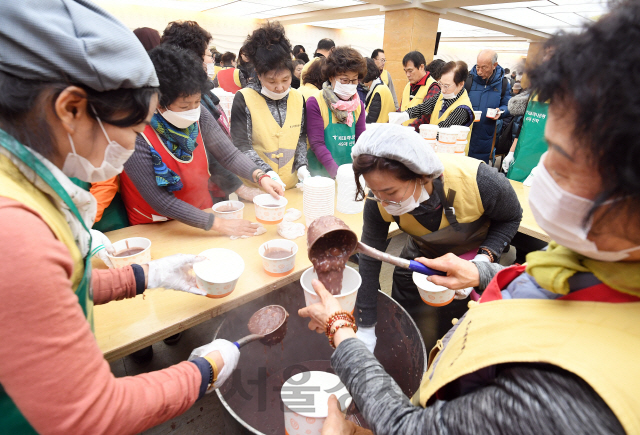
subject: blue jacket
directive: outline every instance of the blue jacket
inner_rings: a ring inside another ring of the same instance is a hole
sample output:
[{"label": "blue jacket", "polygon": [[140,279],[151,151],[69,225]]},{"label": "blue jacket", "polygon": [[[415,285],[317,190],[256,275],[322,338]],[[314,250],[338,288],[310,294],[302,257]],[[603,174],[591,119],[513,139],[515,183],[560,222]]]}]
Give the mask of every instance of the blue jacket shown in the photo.
[{"label": "blue jacket", "polygon": [[493,75],[487,81],[478,76],[476,66],[473,67],[470,73],[472,80],[471,90],[468,92],[474,111],[482,111],[482,116],[480,121],[474,124],[470,140],[469,151],[469,156],[488,162],[490,155],[494,132],[496,125],[496,121],[486,117],[486,112],[488,108],[499,108],[504,111],[501,118],[505,118],[509,113],[507,104],[511,97],[510,95],[511,91],[509,83],[503,98],[501,98],[502,86],[502,79],[504,76],[504,70],[499,64],[495,70]]}]

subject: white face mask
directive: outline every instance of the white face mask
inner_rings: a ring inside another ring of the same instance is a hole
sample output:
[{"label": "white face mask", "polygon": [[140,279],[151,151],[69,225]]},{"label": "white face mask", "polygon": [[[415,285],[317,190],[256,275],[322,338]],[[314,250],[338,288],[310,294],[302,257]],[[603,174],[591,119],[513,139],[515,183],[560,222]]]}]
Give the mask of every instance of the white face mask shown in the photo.
[{"label": "white face mask", "polygon": [[336,81],[334,88],[334,92],[340,99],[347,100],[357,93],[357,84],[343,84],[338,81]]},{"label": "white face mask", "polygon": [[452,93],[448,94],[442,93],[443,99],[453,99],[455,98],[457,94],[456,93]]},{"label": "white face mask", "polygon": [[215,74],[215,65],[212,63],[208,64],[206,64],[207,72],[208,75],[211,76]]},{"label": "white face mask", "polygon": [[595,202],[570,193],[562,189],[555,181],[546,169],[543,163],[546,152],[541,158],[541,162],[535,175],[529,195],[529,203],[536,222],[555,242],[585,256],[596,260],[608,262],[616,262],[627,258],[630,252],[640,250],[640,246],[618,251],[600,251],[595,243],[586,238],[593,222],[589,222],[585,227],[583,223],[585,218],[593,206]]},{"label": "white face mask", "polygon": [[390,204],[382,202],[383,206],[388,213],[394,216],[399,216],[410,212],[414,210],[423,202],[429,199],[429,195],[423,185],[421,194],[418,200],[414,199],[415,191],[418,185],[417,180],[416,182],[413,193],[406,199],[400,202],[400,204]]},{"label": "white face mask", "polygon": [[201,112],[201,106],[199,106],[195,109],[179,112],[175,112],[168,109],[164,112],[160,113],[163,118],[171,124],[178,128],[183,129],[188,127],[199,120]]},{"label": "white face mask", "polygon": [[271,91],[263,86],[262,85],[261,91],[262,95],[263,95],[273,100],[280,100],[282,99],[289,94],[290,88],[286,89],[287,90],[281,93],[278,93]]},{"label": "white face mask", "polygon": [[85,182],[93,183],[107,180],[114,177],[122,172],[124,164],[134,152],[134,149],[128,150],[116,142],[110,140],[106,132],[100,119],[96,118],[108,142],[105,152],[104,159],[100,167],[96,168],[90,161],[76,153],[73,141],[70,135],[68,135],[72,150],[67,156],[63,165],[62,172],[69,177],[74,177]]}]

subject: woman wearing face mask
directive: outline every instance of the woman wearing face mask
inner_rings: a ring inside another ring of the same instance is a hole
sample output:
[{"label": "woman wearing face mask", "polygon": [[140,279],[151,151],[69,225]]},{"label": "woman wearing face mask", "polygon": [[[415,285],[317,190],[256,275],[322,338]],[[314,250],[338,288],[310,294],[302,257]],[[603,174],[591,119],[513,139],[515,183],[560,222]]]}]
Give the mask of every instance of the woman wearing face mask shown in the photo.
[{"label": "woman wearing face mask", "polygon": [[357,87],[359,80],[363,79],[366,72],[366,63],[363,57],[354,49],[347,47],[336,47],[327,57],[321,73],[325,81],[320,92],[316,95],[308,98],[306,106],[307,112],[307,127],[310,148],[308,156],[310,172],[314,175],[328,176],[335,178],[339,165],[351,163],[351,150],[366,127],[365,111],[364,104],[357,95]]},{"label": "woman wearing face mask", "polygon": [[[450,61],[442,67],[439,83],[441,91],[438,95],[427,100],[421,104],[410,108],[405,112],[389,115],[390,122],[399,124],[413,118],[419,118],[425,115],[430,115],[430,124],[446,127],[457,125],[472,127],[474,117],[473,108],[464,85],[468,74],[468,68],[465,62],[459,61]],[[471,136],[471,129],[467,137]]]},{"label": "woman wearing face mask", "polygon": [[[71,183],[70,176],[85,182],[100,182],[118,174],[134,149],[135,139],[149,121],[157,101],[157,76],[145,51],[128,28],[90,2],[46,1],[0,2],[0,150],[0,286],[0,327],[4,333],[0,346],[0,432],[10,434],[136,434],[185,412],[200,397],[226,380],[236,364],[240,354],[234,344],[220,339],[195,351],[192,360],[155,372],[119,379],[114,377],[93,336],[93,305],[134,297],[149,288],[161,287],[203,295],[186,271],[191,269],[196,257],[180,254],[139,265],[134,264],[120,269],[91,271],[91,255],[99,250],[97,236],[88,229],[95,219],[96,201],[90,193]],[[46,56],[32,50],[35,43]]]},{"label": "woman wearing face mask", "polygon": [[256,68],[257,81],[236,93],[233,103],[231,117],[233,141],[237,148],[252,160],[260,169],[281,182],[282,186],[288,189],[293,187],[308,175],[307,164],[307,142],[306,138],[304,98],[297,90],[290,88],[293,72],[293,66],[290,56],[291,46],[285,35],[283,27],[278,23],[268,23],[255,30],[244,43],[242,51]]},{"label": "woman wearing face mask", "polygon": [[[518,229],[522,216],[522,211],[515,192],[507,179],[495,169],[475,159],[447,154],[435,154],[430,147],[425,147],[423,138],[398,125],[378,124],[361,136],[352,152],[356,181],[362,174],[370,191],[365,203],[362,242],[382,251],[386,249],[389,226],[393,221],[410,236],[400,256],[407,259],[419,257],[436,258],[451,252],[458,255],[467,254],[479,261],[497,263]],[[357,301],[359,334],[372,350],[375,345],[376,304],[381,262],[361,255],[359,265],[362,282]],[[406,309],[419,325],[427,319],[429,309],[422,301],[410,271],[396,267],[393,276],[392,297]],[[439,337],[450,328],[451,318],[461,316],[466,310],[466,301],[455,301],[445,307],[438,308]],[[364,191],[357,180],[359,196],[364,197]],[[462,300],[469,294],[469,290],[458,295]]]},{"label": "woman wearing face mask", "polygon": [[[466,315],[456,323],[430,355],[430,366],[411,402],[346,326],[333,336],[337,348],[331,362],[369,425],[377,435],[446,433],[451,434],[489,433],[548,434],[631,434],[640,432],[640,378],[637,373],[640,343],[640,165],[637,120],[640,115],[640,95],[618,85],[640,62],[640,2],[627,0],[579,34],[556,36],[548,43],[556,50],[549,60],[528,72],[533,90],[542,101],[550,101],[545,131],[549,147],[528,196],[536,221],[554,240],[545,251],[529,253],[526,265],[504,268],[488,263],[469,263],[451,254],[435,260],[420,259],[425,265],[449,272],[447,277],[430,277],[432,282],[452,288],[475,286],[483,292],[479,304],[473,304]],[[334,298],[321,290],[324,302],[305,309],[300,313],[312,317],[310,327],[320,329],[339,307]],[[354,434],[354,427],[341,416],[334,402],[323,432],[338,435]],[[634,74],[630,88],[640,87],[640,77]],[[622,45],[632,50],[618,50]]]},{"label": "woman wearing face mask", "polygon": [[191,53],[168,44],[161,44],[149,53],[159,79],[161,95],[157,109],[148,125],[136,141],[136,152],[126,164],[121,179],[121,189],[130,221],[133,225],[175,219],[188,225],[229,235],[254,235],[258,225],[245,220],[232,220],[214,219],[213,215],[202,210],[212,207],[212,200],[208,190],[208,182],[210,177],[207,151],[213,155],[222,165],[239,176],[253,180],[275,197],[284,192],[280,185],[261,170],[252,161],[237,150],[207,110],[201,110],[200,101],[201,93],[209,91],[206,74],[201,67],[201,60]]}]

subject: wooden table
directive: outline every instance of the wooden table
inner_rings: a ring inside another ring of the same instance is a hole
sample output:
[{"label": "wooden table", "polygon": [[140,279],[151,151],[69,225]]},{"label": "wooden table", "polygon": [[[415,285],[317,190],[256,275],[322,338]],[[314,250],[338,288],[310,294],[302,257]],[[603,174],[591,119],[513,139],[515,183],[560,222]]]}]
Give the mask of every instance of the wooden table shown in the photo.
[{"label": "wooden table", "polygon": [[[311,264],[307,256],[306,236],[294,240],[299,245],[294,272],[284,277],[270,277],[264,272],[258,250],[260,245],[272,239],[280,238],[275,225],[269,225],[265,234],[245,239],[232,240],[228,237],[188,226],[176,221],[134,226],[107,233],[112,242],[134,236],[147,238],[152,241],[151,253],[153,260],[178,253],[197,254],[209,248],[227,248],[239,253],[245,261],[245,269],[234,290],[229,296],[219,299],[213,299],[172,290],[152,289],[134,298],[110,303],[94,307],[94,319],[96,339],[107,360],[113,361],[230,310],[299,279],[301,275]],[[336,212],[336,216],[343,220],[360,236],[362,230],[362,214],[347,215]],[[302,193],[297,189],[287,190],[285,195],[289,202],[286,208],[295,208],[302,211]],[[244,218],[255,222],[254,205],[245,203]],[[100,260],[94,259],[94,268],[106,268]],[[395,224],[389,235],[397,235],[400,231]],[[296,222],[304,223],[304,216]]]},{"label": "wooden table", "polygon": [[[112,242],[134,236],[145,237],[152,241],[151,256],[155,259],[178,253],[196,254],[213,247],[230,249],[240,254],[245,262],[245,270],[232,294],[222,299],[212,299],[173,290],[152,289],[137,297],[93,307],[96,339],[107,360],[113,361],[230,310],[299,279],[302,273],[311,265],[306,253],[306,236],[295,240],[299,248],[294,271],[285,277],[270,277],[264,272],[258,250],[262,243],[279,237],[275,225],[267,226],[266,234],[245,239],[232,240],[228,237],[188,226],[176,221],[134,226],[107,233]],[[527,202],[528,188],[512,181],[524,211],[524,216],[519,231],[543,240],[549,240],[545,233],[535,224]],[[342,219],[359,236],[362,232],[363,223],[362,214],[348,215],[336,212],[336,216]],[[295,189],[285,192],[289,203],[287,208],[295,208],[302,211],[302,193]],[[253,204],[245,204],[244,219],[256,221]],[[401,232],[395,223],[390,228],[389,236],[393,237]],[[94,268],[105,268],[101,261],[94,259]],[[304,223],[304,216],[298,222]]]}]

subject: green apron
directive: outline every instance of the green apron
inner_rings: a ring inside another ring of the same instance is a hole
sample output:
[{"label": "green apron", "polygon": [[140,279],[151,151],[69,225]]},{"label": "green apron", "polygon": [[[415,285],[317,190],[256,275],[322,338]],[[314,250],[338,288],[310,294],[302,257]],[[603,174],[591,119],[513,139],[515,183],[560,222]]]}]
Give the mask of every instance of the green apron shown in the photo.
[{"label": "green apron", "polygon": [[[101,220],[93,224],[92,228],[103,233],[120,229],[130,226],[125,206],[121,196],[119,192],[117,192],[109,205],[103,212]],[[87,191],[90,191],[91,183],[86,182],[79,180],[76,178],[71,178],[72,182]]]},{"label": "green apron", "polygon": [[[324,137],[325,145],[330,152],[334,160],[338,166],[346,164],[352,163],[351,151],[356,141],[355,128],[357,120],[355,112],[351,112],[354,120],[351,128],[345,124],[332,122],[332,112],[329,107],[328,112],[329,120],[328,125],[324,131]],[[313,151],[309,148],[308,153],[308,167],[312,176],[318,176],[331,177],[323,165],[319,161]]]},{"label": "green apron", "polygon": [[[84,222],[78,210],[68,194],[53,175],[42,162],[34,158],[32,154],[20,143],[0,128],[0,146],[6,149],[30,168],[46,183],[54,190],[84,226]],[[0,434],[33,434],[37,433],[25,418],[0,384]],[[79,302],[93,332],[93,305],[91,283],[91,256],[87,255],[85,259],[85,270],[81,281],[76,291]],[[85,231],[90,231],[85,225]]]},{"label": "green apron", "polygon": [[530,174],[533,168],[538,165],[541,155],[548,150],[548,146],[544,138],[544,133],[548,110],[548,103],[539,102],[536,97],[532,97],[528,103],[524,117],[514,156],[515,159],[508,172],[507,177],[516,181],[523,182]]}]

